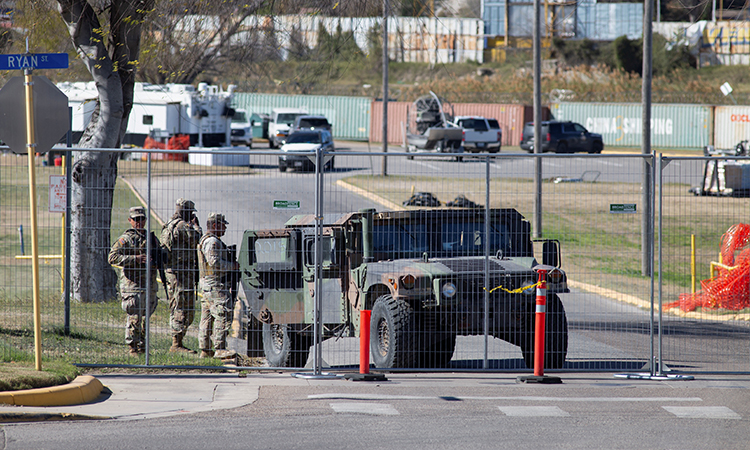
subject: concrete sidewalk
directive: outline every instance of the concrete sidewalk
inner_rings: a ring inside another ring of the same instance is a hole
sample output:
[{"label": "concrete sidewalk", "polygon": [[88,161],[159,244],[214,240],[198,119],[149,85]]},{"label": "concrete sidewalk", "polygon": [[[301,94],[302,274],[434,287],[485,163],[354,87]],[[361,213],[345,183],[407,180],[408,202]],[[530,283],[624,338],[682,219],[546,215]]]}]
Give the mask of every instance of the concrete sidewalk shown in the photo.
[{"label": "concrete sidewalk", "polygon": [[[80,389],[81,377],[66,385],[25,391],[26,395],[35,390],[35,402],[29,406],[0,405],[0,423],[55,420],[106,419],[141,419],[240,407],[252,403],[257,399],[260,386],[267,383],[277,384],[294,383],[296,379],[287,374],[283,376],[275,374],[270,376],[255,374],[241,377],[237,373],[207,374],[170,374],[107,374],[91,376],[85,381],[88,391],[98,389],[97,393],[87,404],[81,401],[61,404],[64,400],[72,398],[70,393]],[[51,406],[34,406],[45,404]]]},{"label": "concrete sidewalk", "polygon": [[[320,378],[294,377],[293,372],[251,371],[243,373],[217,373],[119,374],[104,374],[91,377],[104,386],[102,393],[91,403],[66,406],[22,406],[0,405],[0,423],[60,420],[105,419],[131,420],[162,417],[242,407],[257,401],[262,386],[300,387],[313,386],[328,386],[334,389],[349,386],[355,388],[384,384],[394,386],[397,392],[403,387],[403,395],[409,395],[415,386],[428,386],[432,388],[467,388],[491,385],[502,386],[516,385],[518,373],[462,373],[443,372],[437,373],[386,373],[387,381],[365,382],[347,380],[340,373],[338,377]],[[613,373],[556,373],[567,387],[658,387],[665,386],[699,388],[724,387],[728,384],[720,379],[725,377],[709,377],[692,381],[635,379],[620,378],[617,382]],[[750,389],[750,379],[743,377],[730,377],[732,386]]]}]

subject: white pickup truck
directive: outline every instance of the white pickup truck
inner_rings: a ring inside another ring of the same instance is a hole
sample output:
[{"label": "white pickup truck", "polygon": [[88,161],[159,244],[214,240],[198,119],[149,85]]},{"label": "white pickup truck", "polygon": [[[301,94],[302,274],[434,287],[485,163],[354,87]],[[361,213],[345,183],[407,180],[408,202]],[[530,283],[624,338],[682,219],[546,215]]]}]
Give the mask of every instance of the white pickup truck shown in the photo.
[{"label": "white pickup truck", "polygon": [[475,152],[488,151],[491,153],[496,153],[500,151],[502,138],[502,131],[497,120],[492,118],[486,118],[478,116],[455,116],[453,123],[457,126],[464,129],[462,146],[466,152]]},{"label": "white pickup truck", "polygon": [[291,128],[298,116],[304,115],[308,115],[308,113],[305,109],[293,108],[277,108],[272,110],[271,122],[269,124],[268,132],[269,146],[272,148],[277,148],[284,144]]}]

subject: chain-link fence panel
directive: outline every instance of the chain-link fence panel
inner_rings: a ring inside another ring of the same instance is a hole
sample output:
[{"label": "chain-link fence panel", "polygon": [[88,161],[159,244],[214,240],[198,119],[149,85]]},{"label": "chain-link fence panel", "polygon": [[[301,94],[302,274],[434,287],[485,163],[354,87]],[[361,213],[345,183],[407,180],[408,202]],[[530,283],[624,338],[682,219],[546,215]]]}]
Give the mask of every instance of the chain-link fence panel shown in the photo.
[{"label": "chain-link fence panel", "polygon": [[[741,293],[747,291],[742,251],[747,200],[741,194],[742,163],[695,158],[673,158],[653,177],[649,156],[402,153],[393,148],[386,158],[357,143],[337,143],[335,152],[291,151],[231,151],[151,152],[77,151],[72,165],[71,226],[67,231],[60,212],[49,212],[50,190],[56,192],[63,166],[37,164],[41,322],[44,357],[63,357],[80,364],[202,366],[232,361],[243,366],[355,370],[360,362],[360,311],[371,310],[370,351],[373,368],[394,370],[527,370],[534,366],[536,313],[545,311],[545,369],[590,371],[637,371],[652,363],[678,371],[746,372],[748,356],[746,310]],[[27,158],[4,154],[0,158],[0,183],[3,189],[2,350],[6,361],[34,353]],[[657,206],[653,220],[644,219],[643,180],[662,196],[646,196]],[[65,239],[71,247],[69,297],[65,298]],[[545,308],[538,308],[539,268],[546,270]],[[694,256],[697,286],[692,292],[691,263]],[[725,283],[716,300],[709,294],[717,283]],[[148,317],[149,298],[159,298]],[[643,231],[644,223],[654,223],[656,229]]]},{"label": "chain-link fence panel", "polygon": [[747,372],[750,367],[750,336],[747,329],[750,306],[747,251],[748,235],[748,200],[750,173],[746,158],[720,157],[663,157],[660,183],[659,208],[657,212],[658,233],[661,238],[660,254],[661,304],[661,331],[656,353],[671,371],[695,372]]}]

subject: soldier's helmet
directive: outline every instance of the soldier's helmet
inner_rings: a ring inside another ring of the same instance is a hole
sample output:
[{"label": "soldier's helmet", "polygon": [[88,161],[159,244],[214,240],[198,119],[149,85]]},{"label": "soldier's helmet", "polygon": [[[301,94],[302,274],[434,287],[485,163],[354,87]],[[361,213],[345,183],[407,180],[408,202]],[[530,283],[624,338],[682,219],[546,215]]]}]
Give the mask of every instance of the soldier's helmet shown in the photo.
[{"label": "soldier's helmet", "polygon": [[146,218],[145,208],[144,208],[140,206],[134,206],[136,207],[131,207],[129,210],[129,218],[131,219]]},{"label": "soldier's helmet", "polygon": [[178,213],[187,212],[191,212],[195,211],[195,205],[193,201],[182,198],[179,198],[176,202],[176,210]]},{"label": "soldier's helmet", "polygon": [[207,219],[207,223],[219,223],[228,224],[228,222],[223,214],[213,212],[209,214]]}]

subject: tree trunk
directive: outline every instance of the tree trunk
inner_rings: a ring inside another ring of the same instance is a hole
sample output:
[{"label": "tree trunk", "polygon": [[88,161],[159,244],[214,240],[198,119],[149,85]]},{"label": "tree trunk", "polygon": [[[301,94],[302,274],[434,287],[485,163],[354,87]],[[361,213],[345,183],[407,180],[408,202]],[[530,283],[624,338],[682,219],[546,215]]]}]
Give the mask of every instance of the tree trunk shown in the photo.
[{"label": "tree trunk", "polygon": [[[153,8],[153,0],[112,0],[105,10],[97,11],[85,0],[58,0],[62,17],[67,25],[76,50],[92,75],[99,92],[99,98],[93,115],[79,143],[81,148],[119,148],[126,128],[133,97],[135,62],[138,57],[142,21],[145,14]],[[111,243],[110,228],[114,189],[117,178],[117,164],[120,152],[74,151],[73,182],[71,189],[71,286],[76,302],[101,302],[113,299],[116,295],[116,274],[107,261]],[[107,14],[108,23],[103,26],[98,18]],[[109,35],[102,35],[101,30],[109,30]]]}]

